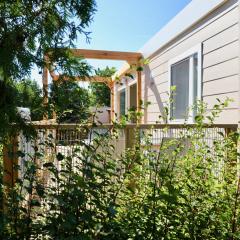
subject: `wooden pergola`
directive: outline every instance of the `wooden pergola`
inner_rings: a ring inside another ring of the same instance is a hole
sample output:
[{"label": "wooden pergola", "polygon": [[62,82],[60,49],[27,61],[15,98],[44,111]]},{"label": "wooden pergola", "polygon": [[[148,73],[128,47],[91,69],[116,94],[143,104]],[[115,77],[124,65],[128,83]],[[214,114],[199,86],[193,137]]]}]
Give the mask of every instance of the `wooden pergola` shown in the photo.
[{"label": "wooden pergola", "polygon": [[[142,58],[142,54],[135,52],[126,52],[112,51],[98,50],[76,49],[69,49],[75,58],[76,57],[87,59],[111,60],[122,60],[127,62],[130,66],[134,65],[138,67],[141,65],[140,61]],[[42,79],[44,96],[43,97],[43,104],[46,105],[48,104],[48,71],[53,81],[57,81],[60,79],[68,81],[70,78],[63,76],[58,75],[51,69],[51,65],[49,62],[49,58],[46,54],[45,59],[46,64],[43,71],[43,75]],[[98,76],[88,77],[81,77],[77,76],[72,79],[78,81],[101,82],[106,84],[110,88],[111,92],[111,120],[114,120],[115,113],[114,104],[114,79],[111,77],[102,77]],[[141,98],[141,91],[142,85],[141,76],[141,72],[137,70],[137,107],[140,112]]]}]

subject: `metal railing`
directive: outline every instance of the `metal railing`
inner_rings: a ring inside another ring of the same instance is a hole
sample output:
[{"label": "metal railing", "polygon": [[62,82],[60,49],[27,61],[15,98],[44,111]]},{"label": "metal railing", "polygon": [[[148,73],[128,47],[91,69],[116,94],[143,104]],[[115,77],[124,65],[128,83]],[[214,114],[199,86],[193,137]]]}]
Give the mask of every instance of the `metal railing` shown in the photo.
[{"label": "metal railing", "polygon": [[[75,124],[35,124],[36,134],[35,138],[27,139],[23,134],[19,134],[17,141],[18,143],[18,151],[24,153],[17,158],[21,169],[20,176],[24,173],[24,168],[26,161],[34,160],[36,151],[44,153],[44,156],[42,162],[38,162],[39,166],[48,161],[56,162],[57,165],[56,156],[59,153],[65,156],[71,156],[76,148],[83,143],[90,144],[95,139],[100,136],[109,136],[116,134],[114,126],[109,124],[109,125],[90,126]],[[113,155],[116,158],[122,154],[127,148],[131,148],[136,142],[136,135],[137,133],[140,146],[144,147],[147,141],[151,146],[153,151],[161,151],[161,146],[165,139],[172,139],[191,138],[191,135],[195,134],[196,125],[165,124],[142,124],[138,125],[134,124],[129,124],[124,127],[117,130],[117,137],[109,138],[111,142],[108,144],[114,146],[115,151]],[[209,147],[213,146],[215,141],[220,141],[232,131],[237,131],[237,125],[223,124],[210,125],[203,126],[200,137]]]},{"label": "metal railing", "polygon": [[[27,153],[34,151],[34,146],[41,147],[45,141],[49,141],[53,143],[55,147],[61,148],[64,151],[76,145],[81,141],[90,142],[99,135],[109,134],[111,135],[114,126],[109,124],[107,125],[91,126],[75,124],[39,124],[33,126],[36,130],[37,134],[34,141],[28,141],[21,133],[19,136],[19,148],[23,150]],[[133,124],[127,124],[124,128],[118,129],[118,137],[115,142],[116,150],[121,150],[117,152],[121,152],[127,148],[132,146],[134,137],[136,135],[136,131],[139,132],[140,140],[144,146],[143,136],[148,135],[148,139],[154,147],[160,146],[164,138],[169,138],[176,139],[185,136],[193,134],[195,129],[196,125],[165,124],[143,124],[139,125]],[[202,131],[203,135],[201,136],[203,140],[211,146],[215,140],[220,140],[226,136],[231,132],[237,130],[237,125],[229,124],[217,124],[209,126],[209,125],[204,126]]]}]

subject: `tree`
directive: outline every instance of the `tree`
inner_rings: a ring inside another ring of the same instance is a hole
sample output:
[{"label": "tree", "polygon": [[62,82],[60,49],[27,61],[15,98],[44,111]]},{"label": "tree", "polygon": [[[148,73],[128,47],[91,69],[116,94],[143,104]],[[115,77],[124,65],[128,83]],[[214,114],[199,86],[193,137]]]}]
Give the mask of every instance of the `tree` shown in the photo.
[{"label": "tree", "polygon": [[0,106],[1,115],[0,128],[1,135],[5,134],[10,127],[12,122],[18,122],[18,118],[16,112],[16,101],[8,102],[9,98],[13,101],[12,94],[14,81],[22,79],[29,75],[33,66],[36,65],[40,71],[47,64],[44,60],[44,55],[51,50],[50,60],[54,65],[56,71],[60,71],[64,75],[75,76],[73,75],[84,76],[89,73],[89,68],[86,64],[73,57],[68,49],[74,47],[74,44],[79,34],[83,34],[89,40],[89,34],[86,30],[90,23],[96,10],[96,5],[95,0],[46,0],[42,1],[36,0],[21,0],[17,1],[11,0],[2,0],[0,3],[0,74],[1,97]]},{"label": "tree", "polygon": [[29,74],[34,63],[41,69],[44,64],[43,57],[45,53],[51,49],[51,60],[65,67],[64,70],[71,59],[69,59],[69,53],[66,49],[74,46],[74,41],[77,39],[78,33],[84,34],[87,38],[89,34],[85,29],[89,24],[95,11],[95,0],[47,0],[43,1],[35,0],[25,0],[15,1],[3,0],[0,4],[0,57],[0,66],[4,78],[11,77],[21,77]]},{"label": "tree", "polygon": [[[77,82],[69,81],[54,83],[50,85],[51,91],[49,101],[50,105],[52,105],[57,114],[59,122],[82,122],[88,118],[88,110],[90,103],[89,91],[86,89],[80,87]],[[31,119],[34,121],[38,120],[42,120],[43,112],[42,99],[42,91],[36,81],[28,79],[15,83],[16,90],[15,94],[16,104],[19,107],[25,107],[30,108],[31,112]]]},{"label": "tree", "polygon": [[[109,88],[106,84],[102,83],[91,83],[90,86],[90,88],[92,92],[92,105],[94,106],[98,105],[103,106],[110,106],[110,95],[111,93]],[[116,68],[115,67],[109,68],[108,66],[104,69],[99,69],[95,70],[95,74],[98,76],[105,77],[110,77],[116,72]]]},{"label": "tree", "polygon": [[41,120],[43,115],[42,100],[42,91],[36,81],[30,80],[31,79],[27,79],[16,83],[15,84],[17,92],[16,99],[16,103],[18,107],[25,107],[30,108],[31,112],[31,117],[32,121]]},{"label": "tree", "polygon": [[13,129],[9,123],[15,122],[20,120],[16,112],[15,106],[17,105],[16,97],[17,93],[17,91],[13,82],[9,80],[10,81],[0,81],[0,112],[1,110],[0,117],[0,142],[3,141],[6,136],[12,132],[12,128]]},{"label": "tree", "polygon": [[53,105],[56,112],[57,116],[59,122],[73,122],[78,123],[83,122],[83,121],[88,119],[89,115],[88,110],[90,103],[89,91],[87,89],[81,88],[78,84],[78,83],[71,81],[63,81],[63,82],[52,84],[51,87],[50,104],[52,104]]}]

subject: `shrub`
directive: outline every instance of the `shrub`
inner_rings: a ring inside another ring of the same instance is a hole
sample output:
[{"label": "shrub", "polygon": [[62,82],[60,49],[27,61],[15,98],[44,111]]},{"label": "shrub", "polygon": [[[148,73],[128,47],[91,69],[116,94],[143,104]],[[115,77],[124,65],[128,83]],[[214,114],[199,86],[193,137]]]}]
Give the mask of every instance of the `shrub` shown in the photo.
[{"label": "shrub", "polygon": [[[206,130],[206,119],[210,120],[209,129],[213,119],[225,105],[215,107],[211,114],[206,115],[204,111],[196,118],[196,124],[195,128],[187,127],[178,131],[178,138],[170,137],[162,138],[157,148],[152,142],[157,130],[153,129],[142,130],[137,127],[131,130],[134,137],[131,147],[117,156],[115,152],[121,136],[121,132],[125,130],[125,125],[115,123],[113,128],[102,133],[96,132],[94,125],[88,135],[93,138],[88,141],[83,139],[76,143],[67,154],[57,152],[53,133],[49,134],[47,140],[34,147],[34,154],[29,155],[30,160],[25,163],[25,169],[23,177],[11,188],[5,186],[5,211],[1,231],[2,238],[7,239],[102,239],[106,240],[145,239],[217,239],[240,239],[240,217],[239,212],[240,184],[237,175],[237,164],[238,154],[236,150],[239,137],[238,131],[225,135],[220,131],[214,141],[208,142],[209,134]],[[167,127],[162,130],[162,135],[174,136],[175,132]],[[80,132],[87,129],[79,128]],[[24,157],[24,152],[19,154]]]}]

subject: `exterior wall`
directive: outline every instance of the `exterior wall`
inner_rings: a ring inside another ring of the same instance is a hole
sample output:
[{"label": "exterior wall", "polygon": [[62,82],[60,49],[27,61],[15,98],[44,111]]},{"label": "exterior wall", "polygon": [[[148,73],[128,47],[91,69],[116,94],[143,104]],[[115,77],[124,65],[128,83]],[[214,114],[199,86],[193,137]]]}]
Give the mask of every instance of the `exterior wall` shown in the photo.
[{"label": "exterior wall", "polygon": [[224,101],[227,97],[234,100],[223,112],[215,123],[238,123],[239,117],[239,28],[239,8],[237,0],[229,0],[224,4],[199,22],[184,33],[179,36],[173,41],[150,56],[150,64],[146,67],[143,75],[142,94],[143,102],[152,102],[145,111],[144,118],[144,123],[154,123],[158,120],[158,116],[163,114],[164,110],[164,106],[168,106],[169,76],[169,63],[172,59],[177,57],[198,44],[202,43],[202,100],[208,104],[208,109],[211,110],[213,105],[217,103],[217,98]]}]

